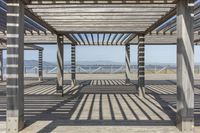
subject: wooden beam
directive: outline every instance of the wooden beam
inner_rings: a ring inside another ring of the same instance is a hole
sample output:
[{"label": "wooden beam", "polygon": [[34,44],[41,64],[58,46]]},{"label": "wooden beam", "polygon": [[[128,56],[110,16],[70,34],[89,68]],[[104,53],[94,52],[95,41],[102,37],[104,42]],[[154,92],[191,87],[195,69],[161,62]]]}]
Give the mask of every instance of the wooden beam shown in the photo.
[{"label": "wooden beam", "polygon": [[40,51],[44,50],[44,48],[36,45],[25,45],[24,49],[26,49],[30,48],[34,50],[42,50]]},{"label": "wooden beam", "polygon": [[145,35],[153,31],[154,30],[169,19],[176,15],[176,8],[173,9],[163,17],[160,19],[155,23],[148,28],[144,33]]},{"label": "wooden beam", "polygon": [[39,16],[56,16],[54,15],[59,16],[125,16],[123,15],[128,16],[161,16],[166,13],[164,12],[166,11],[154,12],[145,12],[147,13],[143,12],[120,12],[104,13],[99,12],[95,13],[91,13],[87,12],[88,13],[80,12],[76,12],[72,13],[66,12],[58,12],[54,11],[56,12],[40,12],[36,14]]},{"label": "wooden beam", "polygon": [[71,45],[71,85],[74,86],[77,84],[76,79],[76,45]]},{"label": "wooden beam", "polygon": [[[24,50],[43,50],[43,48],[42,47],[31,44],[24,44]],[[7,50],[8,49],[6,44],[2,45],[0,45],[0,50]]]},{"label": "wooden beam", "polygon": [[25,15],[32,19],[33,20],[37,23],[39,24],[51,32],[55,34],[59,34],[58,33],[56,30],[43,20],[41,19],[28,9],[26,7],[25,11]]},{"label": "wooden beam", "polygon": [[125,46],[125,69],[126,67],[125,76],[125,82],[126,84],[130,84],[130,77],[131,72],[130,68],[131,70],[130,65],[131,67],[130,58],[130,45],[128,44],[126,45]]},{"label": "wooden beam", "polygon": [[140,98],[144,98],[145,96],[145,43],[144,45],[145,40],[144,35],[139,35],[138,38],[138,90],[139,96]]},{"label": "wooden beam", "polygon": [[77,41],[70,36],[70,35],[66,33],[65,35],[73,44],[77,44]]},{"label": "wooden beam", "polygon": [[[47,4],[43,4],[37,5],[31,4],[27,5],[28,8],[33,9],[39,9],[39,11],[46,10],[44,11],[48,10],[48,11],[52,9],[57,9],[57,11],[60,11],[60,9],[65,9],[64,11],[66,10],[71,11],[71,8],[80,8],[75,12],[79,11],[79,9],[92,8],[97,8],[97,12],[100,8],[124,8],[129,9],[127,8],[132,8],[139,9],[135,11],[141,11],[140,7],[141,8],[145,9],[143,10],[144,12],[149,9],[154,9],[152,10],[159,11],[159,10],[156,9],[161,9],[160,11],[167,9],[168,8],[172,8],[176,6],[176,4],[172,3],[168,4],[164,3],[166,4],[107,4],[101,3],[103,4],[50,4],[52,5]],[[89,12],[90,10],[86,11],[83,12]],[[54,11],[49,11],[52,12]]]},{"label": "wooden beam", "polygon": [[20,131],[24,126],[24,5],[22,1],[20,0],[10,0],[8,1],[7,2],[7,87],[6,85],[7,93],[7,102],[6,123],[7,127],[6,128],[7,132],[11,132],[15,133]]},{"label": "wooden beam", "polygon": [[120,16],[116,15],[108,16],[88,16],[90,15],[82,16],[60,16],[54,15],[56,16],[41,16],[41,18],[47,21],[50,20],[81,20],[79,21],[84,20],[104,20],[106,21],[107,19],[118,20],[122,20],[126,21],[127,20],[142,19],[159,19],[162,15],[155,16],[151,15],[147,16],[132,16],[126,15]]},{"label": "wooden beam", "polygon": [[43,81],[43,50],[39,50],[38,53],[38,79],[39,81]]},{"label": "wooden beam", "polygon": [[[124,1],[120,0],[92,0],[94,1],[88,0],[77,1],[71,0],[29,0],[30,1],[26,4],[40,5],[43,4],[47,5],[58,4],[56,5],[69,4],[89,4],[87,3],[95,4],[99,3],[100,4],[104,3],[107,4],[115,3],[120,4],[146,4],[144,5],[149,4],[170,4],[175,3],[176,0],[130,0],[132,1],[128,0],[122,0]],[[29,1],[27,0],[25,0],[27,1]]]},{"label": "wooden beam", "polygon": [[194,12],[194,0],[179,0],[177,4],[177,113],[176,124],[179,129],[183,132],[192,133],[194,133],[194,47],[193,42],[194,38],[193,33]]},{"label": "wooden beam", "polygon": [[4,74],[3,69],[4,71],[3,66],[3,50],[0,50],[0,72],[1,76],[0,74],[0,80],[3,81],[4,80],[3,76]]},{"label": "wooden beam", "polygon": [[138,35],[134,34],[131,34],[129,38],[128,38],[122,43],[125,45],[130,43],[130,41],[131,41]]},{"label": "wooden beam", "polygon": [[63,41],[63,37],[62,35],[58,35],[57,38],[57,85],[56,92],[59,94],[63,95],[63,90],[64,74],[64,55],[63,57],[64,51],[63,53],[64,48],[63,48],[64,46]]},{"label": "wooden beam", "polygon": [[73,43],[76,44],[78,43],[79,44],[81,44],[80,40],[73,34],[70,34],[70,35],[77,43]]}]

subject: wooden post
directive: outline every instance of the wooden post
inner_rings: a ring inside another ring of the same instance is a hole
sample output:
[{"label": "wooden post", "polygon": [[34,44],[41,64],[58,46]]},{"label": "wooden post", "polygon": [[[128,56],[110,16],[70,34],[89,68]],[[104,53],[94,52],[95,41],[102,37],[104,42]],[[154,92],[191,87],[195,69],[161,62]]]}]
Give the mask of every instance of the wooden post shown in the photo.
[{"label": "wooden post", "polygon": [[76,85],[76,46],[75,45],[71,45],[71,85],[74,86]]},{"label": "wooden post", "polygon": [[62,35],[58,35],[57,38],[57,93],[59,93],[63,95],[63,84],[64,78],[63,80],[64,76],[63,78],[64,70],[64,58],[63,60],[64,45],[63,37]]},{"label": "wooden post", "polygon": [[125,68],[126,66],[125,79],[126,77],[125,82],[126,84],[130,84],[130,46],[128,43],[125,47]]},{"label": "wooden post", "polygon": [[193,40],[194,36],[193,27],[193,17],[194,1],[192,0],[179,0],[177,4],[177,126],[181,131],[185,132],[190,133],[194,132],[194,112],[193,114],[194,108],[194,51]]},{"label": "wooden post", "polygon": [[39,56],[38,54],[39,59],[38,64],[38,71],[39,77],[39,81],[42,81],[43,79],[43,50],[39,50]]},{"label": "wooden post", "polygon": [[144,42],[145,40],[144,35],[139,35],[138,38],[138,89],[139,97],[143,98],[144,96],[145,98],[145,58],[144,60],[145,56],[145,46]]},{"label": "wooden post", "polygon": [[1,68],[0,69],[1,75],[0,76],[0,80],[3,81],[3,50],[0,50],[0,62]]},{"label": "wooden post", "polygon": [[7,120],[6,118],[7,127],[6,132],[11,133],[9,132],[16,133],[21,130],[24,126],[24,3],[20,0],[8,0],[7,3],[7,87],[6,85],[7,91]]}]

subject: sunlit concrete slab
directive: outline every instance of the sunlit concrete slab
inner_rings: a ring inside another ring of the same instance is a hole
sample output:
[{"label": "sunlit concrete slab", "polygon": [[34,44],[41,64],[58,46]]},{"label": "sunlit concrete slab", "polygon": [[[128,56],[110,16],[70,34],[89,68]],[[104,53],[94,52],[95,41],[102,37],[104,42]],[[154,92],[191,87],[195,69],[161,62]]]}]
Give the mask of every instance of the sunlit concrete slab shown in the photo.
[{"label": "sunlit concrete slab", "polygon": [[[98,80],[103,80],[114,79],[112,80],[117,79],[115,80],[120,79],[125,79],[125,77],[124,73],[102,74],[98,74],[100,73],[96,74],[95,73],[93,74],[87,74],[77,73],[76,76],[77,80],[95,80],[93,79]],[[174,72],[167,74],[162,74],[156,73],[156,74],[153,72],[149,73],[146,73],[145,75],[145,79],[149,80],[153,79],[154,80],[176,80],[176,76],[175,72]],[[56,73],[45,73],[44,77],[47,78],[54,78],[56,77]],[[137,73],[135,72],[131,72],[130,75],[130,79],[132,80],[136,80],[137,78]],[[39,76],[36,74],[25,74],[25,77],[28,78],[35,78]],[[66,80],[70,80],[71,75],[67,73],[64,74],[64,79]],[[198,74],[196,74],[194,78],[196,79],[200,79],[200,75]]]},{"label": "sunlit concrete slab", "polygon": [[[178,129],[175,127],[176,111],[176,82],[174,79],[170,80],[155,80],[151,79],[146,81],[146,90],[147,98],[142,98],[138,97],[135,84],[137,80],[131,80],[132,84],[126,86],[125,79],[93,80],[78,80],[79,84],[80,85],[72,87],[70,80],[65,80],[63,90],[64,88],[64,96],[62,97],[56,94],[56,78],[45,78],[41,83],[36,79],[25,79],[25,129],[21,131],[22,133],[33,132],[60,132],[69,131],[69,133],[83,132],[98,132],[102,133],[109,132],[138,132],[163,133],[161,132],[177,133]],[[5,130],[6,109],[5,84],[3,81],[0,85],[0,126],[1,132]],[[194,109],[195,117],[195,130],[199,133],[200,117],[199,103],[200,99],[200,80],[196,79],[195,82],[195,111]],[[161,76],[161,79],[165,77]]]}]

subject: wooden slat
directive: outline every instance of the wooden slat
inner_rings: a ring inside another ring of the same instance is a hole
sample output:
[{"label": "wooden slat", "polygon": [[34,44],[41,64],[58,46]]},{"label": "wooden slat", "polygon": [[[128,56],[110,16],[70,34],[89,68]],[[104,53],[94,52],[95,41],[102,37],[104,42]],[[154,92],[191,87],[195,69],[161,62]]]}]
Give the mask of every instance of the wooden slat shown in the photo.
[{"label": "wooden slat", "polygon": [[156,8],[171,8],[175,7],[176,4],[61,4],[63,5],[53,4],[51,5],[47,4],[43,5],[42,4],[38,5],[27,5],[28,8],[35,9],[52,9],[57,8],[55,9],[68,8],[103,8],[101,7],[106,8],[138,8],[136,9],[143,8],[153,8],[151,9]]},{"label": "wooden slat", "polygon": [[176,8],[175,8],[172,10],[163,17],[156,22],[145,31],[144,34],[147,34],[152,31],[165,22],[176,14]]},{"label": "wooden slat", "polygon": [[124,1],[120,0],[75,0],[77,1],[71,0],[28,0],[30,1],[26,3],[29,4],[34,4],[36,5],[41,4],[39,5],[44,4],[71,4],[69,3],[73,4],[82,3],[82,4],[87,3],[110,3],[108,4],[113,3],[124,3],[122,4],[127,3],[142,4],[163,4],[174,3],[177,1],[175,0],[122,0]]}]

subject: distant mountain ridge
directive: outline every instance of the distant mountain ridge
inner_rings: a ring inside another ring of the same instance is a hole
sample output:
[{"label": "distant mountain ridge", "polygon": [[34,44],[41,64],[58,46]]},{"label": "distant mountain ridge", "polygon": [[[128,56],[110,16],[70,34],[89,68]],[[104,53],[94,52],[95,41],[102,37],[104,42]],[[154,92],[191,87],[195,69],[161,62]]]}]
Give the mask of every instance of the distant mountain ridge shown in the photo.
[{"label": "distant mountain ridge", "polygon": [[[106,61],[99,60],[101,61],[79,61],[75,64],[80,65],[121,65],[126,64],[121,62],[108,61],[104,60]],[[36,60],[25,60],[24,63],[25,66],[38,66],[38,61]],[[177,64],[173,63],[150,63],[146,62],[145,65],[162,65],[164,66],[169,65],[173,66]],[[55,66],[56,64],[56,62],[53,62],[43,61],[43,65],[44,67],[47,66]],[[72,64],[71,63],[70,61],[67,61],[63,64],[68,65]],[[6,64],[6,59],[4,59],[3,61],[4,63],[4,67]],[[133,65],[137,65],[137,63],[135,62],[130,63]],[[200,65],[200,63],[195,63],[195,65]]]},{"label": "distant mountain ridge", "polygon": [[[79,61],[75,64],[80,65],[121,65],[124,63],[109,61]],[[25,60],[24,63],[25,66],[38,66],[38,61],[36,60]],[[56,65],[56,62],[51,62],[43,61],[43,66],[52,66]],[[67,61],[63,64],[68,65],[72,64],[70,63],[72,62]],[[6,59],[3,60],[4,64],[5,66],[6,64]]]},{"label": "distant mountain ridge", "polygon": [[[38,66],[38,61],[36,60],[25,60],[24,62],[24,66]],[[50,63],[50,62],[43,61],[43,65],[44,67],[47,66],[51,66],[56,65],[54,63]],[[4,59],[3,61],[4,67],[6,64],[6,59]]]},{"label": "distant mountain ridge", "polygon": [[[77,65],[122,65],[123,63],[111,61],[79,61],[78,60]],[[71,62],[65,62],[65,64],[71,64]]]}]

